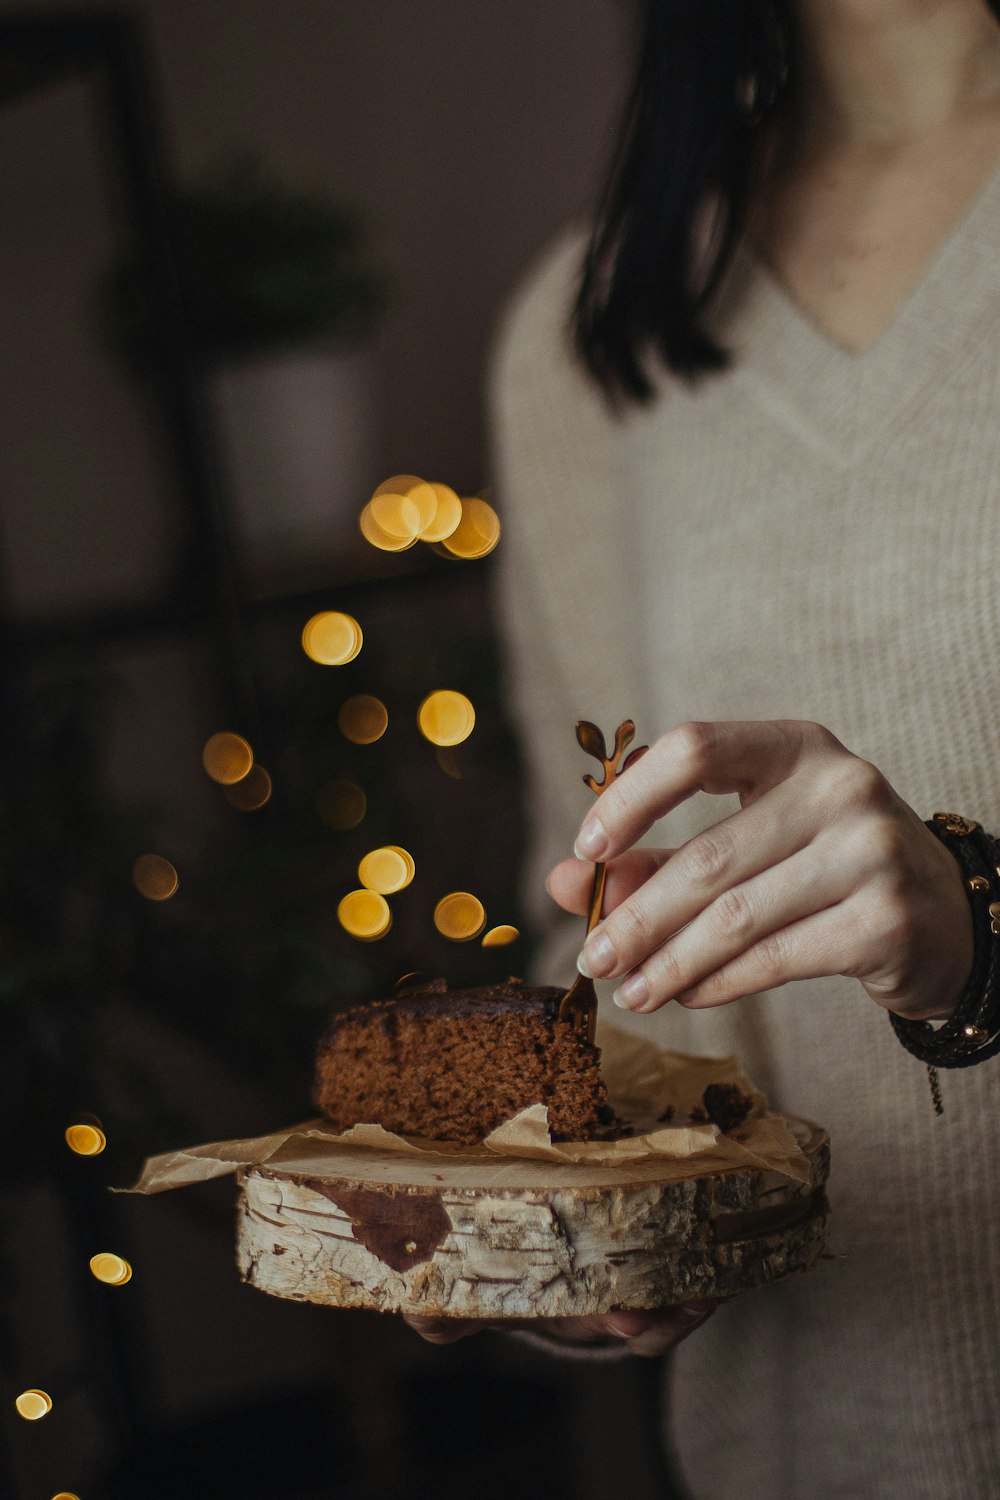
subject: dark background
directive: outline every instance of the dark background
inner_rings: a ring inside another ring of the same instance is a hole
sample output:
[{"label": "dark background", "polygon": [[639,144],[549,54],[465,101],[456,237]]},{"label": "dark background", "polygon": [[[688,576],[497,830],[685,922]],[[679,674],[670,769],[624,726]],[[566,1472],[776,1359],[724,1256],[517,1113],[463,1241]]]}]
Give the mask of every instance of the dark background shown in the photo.
[{"label": "dark background", "polygon": [[[612,0],[148,0],[128,11],[28,7],[0,10],[0,309],[4,378],[0,417],[0,880],[0,1128],[0,1497],[21,1500],[257,1496],[275,1500],[352,1497],[663,1494],[654,1454],[659,1367],[564,1365],[492,1335],[444,1350],[425,1347],[396,1320],[276,1302],[240,1285],[233,1269],[231,1180],[148,1199],[112,1197],[151,1151],[274,1128],[308,1113],[309,1055],[334,1007],[386,992],[410,968],[473,983],[529,965],[531,933],[499,953],[444,943],[430,921],[438,894],[472,888],[494,922],[518,922],[519,760],[504,708],[502,653],[494,633],[493,563],[379,555],[356,542],[353,519],[375,483],[402,470],[475,491],[490,481],[480,391],[490,335],[506,294],[551,236],[593,203],[624,73],[626,13]],[[353,493],[332,485],[328,536],[273,554],[248,534],[213,403],[213,368],[190,347],[174,283],[163,191],[238,150],[255,152],[289,186],[332,197],[358,212],[388,303],[358,355],[366,442]],[[102,346],[95,290],[111,256],[138,233],[163,318],[154,379],[137,383]],[[335,912],[365,850],[387,841],[410,848],[418,871],[383,942],[361,945],[338,928]],[[221,728],[244,732],[275,778],[272,802],[254,814],[233,810],[201,770],[201,745]],[[414,726],[419,699],[440,685],[465,690],[478,710],[477,730],[444,769]],[[366,646],[350,668],[317,668],[298,647],[302,623],[319,608],[345,609],[363,622]],[[377,692],[390,710],[390,732],[373,747],[350,746],[336,728],[339,705],[355,692]],[[316,815],[316,794],[332,776],[363,781],[370,808],[358,830],[336,833]],[[170,857],[182,882],[171,902],[144,902],[131,885],[132,862],[145,851]],[[71,1155],[62,1133],[86,1111],[102,1119],[109,1149],[91,1160]],[[119,1290],[94,1282],[86,1265],[97,1249],[127,1255],[135,1277]],[[41,1423],[22,1422],[12,1403],[27,1386],[48,1390],[56,1405]]]}]

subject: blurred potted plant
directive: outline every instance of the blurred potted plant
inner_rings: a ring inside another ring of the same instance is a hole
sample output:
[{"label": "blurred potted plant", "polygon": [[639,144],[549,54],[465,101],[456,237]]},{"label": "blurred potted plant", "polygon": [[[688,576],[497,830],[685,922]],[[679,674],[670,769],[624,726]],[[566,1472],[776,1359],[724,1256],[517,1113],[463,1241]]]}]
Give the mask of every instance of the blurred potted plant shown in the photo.
[{"label": "blurred potted plant", "polygon": [[[230,475],[235,526],[242,560],[252,573],[334,554],[354,532],[358,503],[378,466],[370,338],[385,303],[384,279],[371,267],[360,221],[339,204],[281,184],[256,158],[243,156],[211,169],[170,196],[181,289],[193,348],[205,368]],[[100,293],[107,343],[134,373],[149,375],[156,345],[145,283],[137,257],[126,250],[110,268]]]}]

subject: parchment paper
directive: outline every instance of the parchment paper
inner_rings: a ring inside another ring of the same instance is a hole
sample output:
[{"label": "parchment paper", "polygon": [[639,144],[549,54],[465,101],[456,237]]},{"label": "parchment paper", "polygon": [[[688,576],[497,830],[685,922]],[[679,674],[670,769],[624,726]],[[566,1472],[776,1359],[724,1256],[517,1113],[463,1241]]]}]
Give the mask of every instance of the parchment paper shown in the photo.
[{"label": "parchment paper", "polygon": [[[494,1130],[479,1146],[466,1146],[396,1135],[375,1124],[359,1124],[342,1133],[322,1120],[310,1120],[261,1137],[215,1142],[165,1153],[148,1159],[135,1186],[124,1191],[151,1194],[233,1173],[240,1167],[322,1152],[323,1143],[428,1156],[534,1158],[605,1166],[653,1157],[675,1164],[677,1179],[739,1166],[768,1169],[803,1183],[809,1180],[809,1165],[784,1117],[771,1112],[764,1097],[743,1073],[735,1058],[711,1058],[664,1051],[632,1035],[605,1026],[599,1033],[603,1075],[615,1113],[631,1124],[633,1133],[616,1139],[581,1142],[552,1142],[544,1104],[530,1106]],[[748,1118],[727,1135],[712,1123],[691,1123],[691,1112],[700,1107],[705,1090],[712,1083],[734,1084],[754,1101]]]}]

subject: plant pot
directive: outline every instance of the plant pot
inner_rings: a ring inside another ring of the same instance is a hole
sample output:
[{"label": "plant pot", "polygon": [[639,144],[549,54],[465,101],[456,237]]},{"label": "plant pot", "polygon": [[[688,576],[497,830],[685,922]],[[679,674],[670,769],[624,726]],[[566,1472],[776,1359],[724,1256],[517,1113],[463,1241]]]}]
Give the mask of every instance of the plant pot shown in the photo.
[{"label": "plant pot", "polygon": [[232,525],[240,570],[252,580],[313,579],[337,569],[338,560],[358,554],[358,516],[374,485],[378,459],[372,352],[369,345],[296,350],[215,367],[210,383],[228,481]]}]

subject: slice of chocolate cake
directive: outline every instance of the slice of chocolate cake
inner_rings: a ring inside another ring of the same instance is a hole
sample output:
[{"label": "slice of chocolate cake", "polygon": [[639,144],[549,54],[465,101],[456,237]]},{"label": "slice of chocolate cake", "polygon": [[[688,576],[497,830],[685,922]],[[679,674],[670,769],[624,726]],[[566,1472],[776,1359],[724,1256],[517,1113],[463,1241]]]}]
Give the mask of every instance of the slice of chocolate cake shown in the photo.
[{"label": "slice of chocolate cake", "polygon": [[545,1103],[553,1139],[585,1140],[613,1118],[599,1070],[599,1050],[578,1030],[557,1018],[562,989],[534,988],[511,982],[476,989],[448,991],[441,986],[358,1007],[336,1017],[319,1045],[313,1102],[340,1129],[359,1123],[377,1123],[394,1133],[473,1144],[528,1105]]}]

